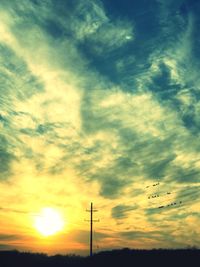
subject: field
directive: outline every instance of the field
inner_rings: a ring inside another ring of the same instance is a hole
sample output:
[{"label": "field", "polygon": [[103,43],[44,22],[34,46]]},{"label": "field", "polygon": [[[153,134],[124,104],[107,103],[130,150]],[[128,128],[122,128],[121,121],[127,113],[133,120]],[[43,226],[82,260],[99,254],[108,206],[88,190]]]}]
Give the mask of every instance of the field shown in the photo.
[{"label": "field", "polygon": [[121,250],[104,251],[94,255],[91,257],[81,257],[77,255],[60,255],[48,256],[45,254],[23,252],[13,251],[0,251],[0,267],[12,267],[16,266],[25,267],[47,267],[45,266],[52,267],[69,266],[80,267],[93,266],[97,267],[116,266],[126,267],[133,266],[176,266],[174,265],[183,266],[199,266],[200,256],[200,250],[194,249],[166,250],[131,250],[126,248]]}]

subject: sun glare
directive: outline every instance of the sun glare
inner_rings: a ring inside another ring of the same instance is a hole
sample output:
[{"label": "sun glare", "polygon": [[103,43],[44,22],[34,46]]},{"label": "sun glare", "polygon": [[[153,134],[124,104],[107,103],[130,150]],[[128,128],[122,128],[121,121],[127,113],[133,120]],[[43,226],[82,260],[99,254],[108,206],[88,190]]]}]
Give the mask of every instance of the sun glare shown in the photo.
[{"label": "sun glare", "polygon": [[43,208],[40,213],[36,216],[35,217],[35,227],[39,233],[43,235],[44,236],[49,236],[54,234],[63,229],[64,225],[64,222],[59,212],[51,208]]}]

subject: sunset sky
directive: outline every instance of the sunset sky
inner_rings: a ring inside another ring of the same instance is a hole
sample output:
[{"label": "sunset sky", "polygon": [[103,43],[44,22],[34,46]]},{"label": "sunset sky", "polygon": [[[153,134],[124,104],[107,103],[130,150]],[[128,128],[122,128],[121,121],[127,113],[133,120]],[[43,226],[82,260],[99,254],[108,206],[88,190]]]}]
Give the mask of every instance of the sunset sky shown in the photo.
[{"label": "sunset sky", "polygon": [[[24,251],[37,251],[49,253],[67,253],[88,254],[89,232],[89,213],[85,210],[90,208],[91,201],[98,212],[94,212],[94,219],[100,219],[94,225],[94,251],[127,247],[134,248],[183,248],[191,246],[200,247],[200,112],[200,15],[200,1],[195,0],[34,0],[0,0],[0,250],[18,249]],[[35,220],[40,217],[44,208],[54,210],[61,218],[63,225],[61,230],[50,236],[45,236],[40,233],[35,225]]]}]

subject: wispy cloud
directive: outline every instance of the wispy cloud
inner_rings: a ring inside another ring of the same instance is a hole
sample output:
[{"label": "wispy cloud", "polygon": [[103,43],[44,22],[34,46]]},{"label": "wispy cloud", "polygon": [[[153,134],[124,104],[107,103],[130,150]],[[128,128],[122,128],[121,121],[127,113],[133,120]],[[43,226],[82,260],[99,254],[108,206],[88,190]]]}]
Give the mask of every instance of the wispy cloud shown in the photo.
[{"label": "wispy cloud", "polygon": [[[199,92],[198,63],[199,51],[196,45],[199,41],[196,32],[198,28],[197,4],[191,6],[183,1],[175,2],[154,1],[144,10],[143,0],[140,4],[124,3],[121,10],[100,1],[55,1],[23,1],[1,1],[0,44],[0,84],[0,171],[1,202],[5,207],[33,212],[44,205],[52,205],[61,208],[73,225],[91,200],[104,209],[107,222],[100,223],[103,230],[99,230],[99,240],[107,240],[109,245],[115,246],[119,240],[125,245],[151,247],[178,246],[186,244],[182,237],[190,234],[196,246],[198,241],[192,233],[192,228],[199,220],[197,213],[199,202],[198,190],[199,182]],[[87,224],[83,224],[79,239],[73,245],[82,249],[88,233]],[[190,222],[186,228],[176,232],[176,223],[179,227],[179,216]],[[15,222],[26,226],[24,221],[11,214],[9,218],[15,217]],[[163,230],[159,222],[164,219],[167,225],[167,231]],[[182,200],[181,206],[169,205]],[[147,199],[151,195],[160,195],[154,199]],[[130,242],[135,237],[141,242]],[[189,204],[192,211],[191,215],[187,210]],[[72,232],[78,228],[70,226]],[[108,229],[108,221],[113,229]],[[174,238],[167,238],[170,233]],[[167,195],[173,191],[177,193]],[[134,225],[141,228],[134,229]],[[161,209],[158,206],[167,206]],[[34,231],[30,232],[31,237]]]}]

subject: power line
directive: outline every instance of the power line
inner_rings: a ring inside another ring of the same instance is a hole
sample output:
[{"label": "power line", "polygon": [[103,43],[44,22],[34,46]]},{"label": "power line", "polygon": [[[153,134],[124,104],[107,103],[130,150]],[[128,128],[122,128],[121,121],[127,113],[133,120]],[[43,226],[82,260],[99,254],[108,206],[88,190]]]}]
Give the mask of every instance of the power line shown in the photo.
[{"label": "power line", "polygon": [[95,245],[96,250],[99,250],[99,245],[97,240],[97,236],[95,230],[93,232]]}]

